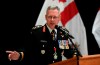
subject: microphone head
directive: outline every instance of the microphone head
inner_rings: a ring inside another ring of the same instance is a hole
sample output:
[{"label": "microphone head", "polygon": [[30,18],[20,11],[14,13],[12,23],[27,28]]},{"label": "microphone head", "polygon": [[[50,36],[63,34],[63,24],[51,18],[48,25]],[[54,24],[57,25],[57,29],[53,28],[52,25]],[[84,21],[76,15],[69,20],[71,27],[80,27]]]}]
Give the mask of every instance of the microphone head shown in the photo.
[{"label": "microphone head", "polygon": [[58,25],[55,25],[56,30],[58,27]]},{"label": "microphone head", "polygon": [[64,27],[56,25],[55,28],[60,30],[61,31],[69,37],[73,39],[75,38],[71,35],[70,35],[68,30]]},{"label": "microphone head", "polygon": [[58,29],[63,27],[61,26],[56,25],[55,28]]}]

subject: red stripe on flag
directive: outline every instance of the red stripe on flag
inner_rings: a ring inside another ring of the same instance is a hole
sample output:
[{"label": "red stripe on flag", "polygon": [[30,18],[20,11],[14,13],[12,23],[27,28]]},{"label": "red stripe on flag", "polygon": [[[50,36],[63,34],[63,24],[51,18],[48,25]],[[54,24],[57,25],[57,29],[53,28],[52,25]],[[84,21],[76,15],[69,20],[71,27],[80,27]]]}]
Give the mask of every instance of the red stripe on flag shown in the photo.
[{"label": "red stripe on flag", "polygon": [[75,16],[78,12],[75,2],[74,1],[72,2],[67,6],[65,7],[63,12],[61,12],[61,20],[64,27],[66,23]]},{"label": "red stripe on flag", "polygon": [[59,0],[59,2],[66,2],[66,0]]}]

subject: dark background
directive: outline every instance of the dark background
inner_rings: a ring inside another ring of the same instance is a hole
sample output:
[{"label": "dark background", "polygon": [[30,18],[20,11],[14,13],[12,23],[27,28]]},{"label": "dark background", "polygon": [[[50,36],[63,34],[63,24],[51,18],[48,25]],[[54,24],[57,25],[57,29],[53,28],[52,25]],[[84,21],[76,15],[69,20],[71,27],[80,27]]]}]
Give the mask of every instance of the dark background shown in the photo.
[{"label": "dark background", "polygon": [[[28,36],[30,30],[34,25],[36,21],[40,11],[44,2],[44,0],[30,0],[32,1],[26,0],[27,1],[22,0],[18,1],[20,0],[11,0],[7,1],[3,0],[5,1],[1,2],[0,22],[0,43],[4,46],[1,46],[1,49],[12,49],[19,48],[19,47],[24,45],[25,43],[26,45],[26,39]],[[100,2],[99,0],[75,0],[77,6],[80,14],[82,18],[84,24],[86,28],[87,38],[88,46],[88,50],[89,54],[96,54],[100,53],[99,47],[98,46],[92,34],[92,27],[96,14],[97,13]]]}]

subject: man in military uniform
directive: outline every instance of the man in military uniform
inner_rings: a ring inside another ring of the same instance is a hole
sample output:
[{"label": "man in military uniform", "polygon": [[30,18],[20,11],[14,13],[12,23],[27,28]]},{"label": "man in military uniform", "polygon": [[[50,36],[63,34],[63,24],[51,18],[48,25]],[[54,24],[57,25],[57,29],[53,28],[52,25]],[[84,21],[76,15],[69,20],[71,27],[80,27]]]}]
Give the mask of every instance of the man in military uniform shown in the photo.
[{"label": "man in military uniform", "polygon": [[[42,65],[46,65],[54,63],[62,60],[62,52],[65,52],[63,53],[66,58],[68,59],[73,57],[74,51],[68,43],[68,37],[64,35],[62,31],[57,29],[57,28],[54,27],[59,23],[60,19],[60,11],[58,7],[56,6],[49,6],[47,9],[45,17],[47,22],[46,23],[44,26],[39,25],[32,28],[31,34],[32,44],[34,45],[31,45],[33,49],[32,48],[30,53],[33,53],[33,55],[31,56],[33,60],[32,60],[35,65],[41,64]],[[62,44],[64,44],[62,49],[60,46]],[[66,45],[66,49],[65,47],[64,45]]]},{"label": "man in military uniform", "polygon": [[[31,37],[28,43],[26,48],[25,49],[25,50],[22,55],[24,54],[24,58],[23,59],[25,62],[25,64],[32,65],[37,65],[41,64],[42,65],[46,65],[61,61],[62,61],[62,54],[68,59],[73,57],[74,53],[74,51],[72,47],[68,44],[68,36],[65,35],[65,33],[64,35],[62,31],[54,27],[59,23],[60,19],[60,9],[56,6],[49,6],[47,9],[45,17],[47,22],[46,23],[44,26],[39,25],[32,28],[30,37]],[[9,58],[9,59],[13,58],[14,59],[16,58],[10,57]],[[15,55],[20,55],[16,53],[18,52],[16,52]],[[21,56],[17,56],[17,60],[19,57]]]}]

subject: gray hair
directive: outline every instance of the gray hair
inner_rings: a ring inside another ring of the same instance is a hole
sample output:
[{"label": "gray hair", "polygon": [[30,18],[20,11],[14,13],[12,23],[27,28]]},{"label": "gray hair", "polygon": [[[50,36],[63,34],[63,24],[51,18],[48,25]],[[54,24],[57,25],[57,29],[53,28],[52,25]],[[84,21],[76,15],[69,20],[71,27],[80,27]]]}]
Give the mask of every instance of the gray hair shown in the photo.
[{"label": "gray hair", "polygon": [[60,8],[58,6],[52,5],[53,6],[48,6],[46,13],[48,10],[52,10],[57,9],[60,13]]}]

